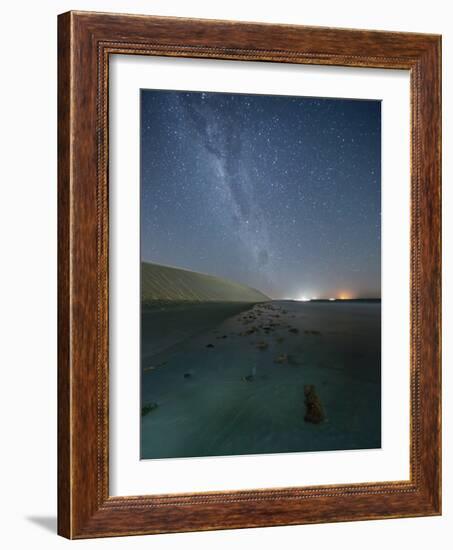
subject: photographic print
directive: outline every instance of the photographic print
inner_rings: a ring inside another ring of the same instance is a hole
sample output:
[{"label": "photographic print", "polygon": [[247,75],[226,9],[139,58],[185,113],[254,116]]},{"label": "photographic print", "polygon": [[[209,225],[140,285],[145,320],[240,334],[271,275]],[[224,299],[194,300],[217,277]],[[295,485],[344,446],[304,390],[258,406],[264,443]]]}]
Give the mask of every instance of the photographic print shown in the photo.
[{"label": "photographic print", "polygon": [[141,459],[152,459],[380,448],[381,437],[381,102],[374,100],[159,90],[142,89],[141,94],[141,312]]}]

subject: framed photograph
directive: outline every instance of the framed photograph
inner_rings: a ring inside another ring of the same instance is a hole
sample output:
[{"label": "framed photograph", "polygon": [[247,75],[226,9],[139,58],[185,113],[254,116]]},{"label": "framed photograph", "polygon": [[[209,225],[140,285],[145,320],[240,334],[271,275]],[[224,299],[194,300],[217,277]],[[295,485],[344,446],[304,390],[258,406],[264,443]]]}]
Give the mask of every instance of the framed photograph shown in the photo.
[{"label": "framed photograph", "polygon": [[434,515],[441,514],[440,242],[441,182],[441,39],[434,35],[80,12],[59,15],[58,197],[59,211],[58,531],[67,539]]}]

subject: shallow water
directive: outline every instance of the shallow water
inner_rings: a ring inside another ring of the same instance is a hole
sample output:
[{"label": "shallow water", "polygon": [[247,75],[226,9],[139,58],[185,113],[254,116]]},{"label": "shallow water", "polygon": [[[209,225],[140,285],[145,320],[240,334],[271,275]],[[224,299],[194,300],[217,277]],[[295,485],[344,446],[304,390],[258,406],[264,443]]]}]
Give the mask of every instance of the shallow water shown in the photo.
[{"label": "shallow water", "polygon": [[[376,448],[381,445],[380,327],[381,303],[320,303],[277,301],[248,307],[242,304],[231,309],[231,304],[209,304],[208,308],[185,304],[183,316],[179,308],[144,312],[142,327],[142,405],[152,404],[154,408],[141,418],[141,458],[159,458]],[[304,388],[305,384],[313,384],[325,410],[327,420],[318,425],[305,422]]]}]

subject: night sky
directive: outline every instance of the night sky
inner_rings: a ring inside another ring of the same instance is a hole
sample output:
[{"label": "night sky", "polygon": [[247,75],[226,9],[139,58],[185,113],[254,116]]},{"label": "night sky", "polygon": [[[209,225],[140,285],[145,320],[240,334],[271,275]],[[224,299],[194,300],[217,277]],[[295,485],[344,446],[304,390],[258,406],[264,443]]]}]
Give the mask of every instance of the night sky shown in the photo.
[{"label": "night sky", "polygon": [[141,90],[141,252],[143,260],[221,276],[256,288],[275,299],[380,297],[381,167],[381,105],[379,101],[213,93]]}]

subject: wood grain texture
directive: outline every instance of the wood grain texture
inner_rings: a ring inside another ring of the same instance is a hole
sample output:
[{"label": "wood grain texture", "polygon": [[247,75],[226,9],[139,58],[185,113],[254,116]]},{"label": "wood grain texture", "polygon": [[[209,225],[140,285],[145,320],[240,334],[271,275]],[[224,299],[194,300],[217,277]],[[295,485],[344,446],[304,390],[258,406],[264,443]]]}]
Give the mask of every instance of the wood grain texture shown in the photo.
[{"label": "wood grain texture", "polygon": [[[58,131],[59,177],[59,346],[58,393],[59,403],[58,532],[67,538],[77,538],[356,520],[441,514],[440,481],[440,280],[440,165],[441,144],[440,127],[440,37],[431,35],[217,21],[79,12],[70,12],[59,16],[59,127]],[[399,69],[409,69],[411,76],[411,426],[410,481],[279,489],[124,497],[109,497],[108,478],[108,63],[110,54],[156,55]]]},{"label": "wood grain texture", "polygon": [[58,532],[71,536],[70,528],[71,520],[71,452],[70,440],[72,431],[71,427],[70,404],[71,387],[70,340],[70,320],[71,316],[70,299],[70,180],[71,139],[70,104],[71,88],[70,79],[71,75],[70,62],[70,41],[67,39],[70,33],[70,17],[67,15],[60,17],[58,31]]}]

